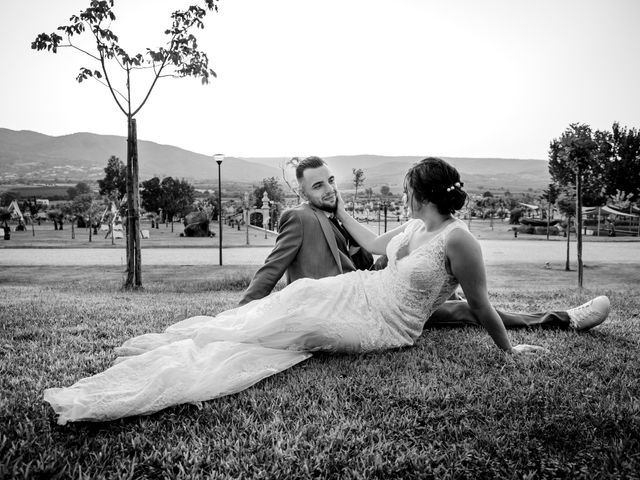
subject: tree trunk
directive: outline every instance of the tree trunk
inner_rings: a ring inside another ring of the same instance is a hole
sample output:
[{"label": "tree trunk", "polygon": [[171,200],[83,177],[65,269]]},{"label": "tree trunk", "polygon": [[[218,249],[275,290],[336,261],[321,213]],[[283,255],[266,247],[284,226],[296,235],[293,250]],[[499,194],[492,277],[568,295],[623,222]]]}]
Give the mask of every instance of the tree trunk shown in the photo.
[{"label": "tree trunk", "polygon": [[570,271],[570,233],[571,218],[569,215],[567,218],[567,251],[565,269],[566,271]]},{"label": "tree trunk", "polygon": [[355,189],[353,207],[352,215],[355,219],[355,211],[357,198],[358,186],[356,183],[356,187]]},{"label": "tree trunk", "polygon": [[[549,231],[550,225],[551,207],[551,203],[550,198],[549,199],[548,207],[547,224],[547,231],[546,236],[548,241],[550,239],[550,235]],[[549,193],[549,197],[550,197],[551,197],[551,193]]]},{"label": "tree trunk", "polygon": [[582,197],[581,175],[580,168],[578,167],[576,175],[577,206],[576,204],[577,226],[576,230],[577,236],[577,249],[578,271],[578,285],[581,289],[583,285],[583,274],[582,251]]},{"label": "tree trunk", "polygon": [[74,239],[75,239],[75,231],[74,224],[72,221],[71,226],[71,238]]},{"label": "tree trunk", "polygon": [[138,167],[137,134],[136,120],[129,117],[128,122],[127,157],[127,226],[126,230],[127,238],[127,275],[124,288],[129,289],[141,287],[141,262],[140,241],[139,222],[138,189]]}]

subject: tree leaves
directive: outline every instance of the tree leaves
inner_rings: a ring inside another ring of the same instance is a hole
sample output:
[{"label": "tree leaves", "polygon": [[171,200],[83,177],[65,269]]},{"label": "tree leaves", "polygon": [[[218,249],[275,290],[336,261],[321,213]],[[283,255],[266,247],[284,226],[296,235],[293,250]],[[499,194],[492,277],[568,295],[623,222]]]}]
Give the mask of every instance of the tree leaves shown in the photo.
[{"label": "tree leaves", "polygon": [[31,44],[31,48],[39,51],[42,50],[52,51],[53,53],[57,53],[57,48],[62,40],[61,36],[54,33],[50,34],[42,33],[41,32]]},{"label": "tree leaves", "polygon": [[101,72],[97,70],[93,70],[93,71],[85,67],[81,67],[80,72],[76,78],[76,80],[80,83],[84,80],[90,77],[94,77],[100,79],[102,78],[102,74]]},{"label": "tree leaves", "polygon": [[112,156],[107,160],[107,165],[104,169],[105,175],[103,179],[98,180],[99,194],[107,196],[112,199],[116,199],[118,200],[126,195],[126,167],[120,159],[116,156]]},{"label": "tree leaves", "polygon": [[[31,48],[37,50],[46,50],[55,53],[60,46],[71,47],[84,53],[100,63],[101,70],[82,67],[76,78],[79,83],[89,78],[106,80],[104,84],[109,88],[116,102],[123,112],[128,115],[135,115],[146,102],[158,79],[165,76],[182,77],[189,76],[201,78],[202,84],[207,84],[217,74],[209,67],[207,54],[198,49],[197,37],[190,32],[194,27],[199,29],[204,28],[204,19],[208,11],[217,11],[217,0],[204,0],[204,8],[198,5],[191,5],[185,10],[176,10],[171,15],[171,27],[165,30],[165,34],[169,37],[166,45],[158,48],[147,48],[145,53],[130,53],[119,44],[119,38],[111,28],[111,24],[117,19],[112,9],[114,5],[114,0],[91,0],[88,8],[69,18],[70,24],[58,27],[58,31],[63,32],[67,37],[68,43],[62,44],[63,37],[55,33],[50,34],[42,33],[32,42]],[[124,108],[116,94],[129,104],[129,96],[123,94],[112,84],[108,71],[108,65],[124,69],[127,77],[125,88],[128,92],[130,88],[131,71],[152,68],[155,75],[137,108],[130,104]],[[75,45],[71,41],[72,37],[83,34],[88,31],[94,36],[96,55]]]},{"label": "tree leaves", "polygon": [[583,190],[586,203],[592,205],[605,203],[607,196],[612,196],[619,190],[636,196],[640,195],[640,131],[633,129],[621,128],[618,123],[614,123],[611,131],[597,131],[593,133],[587,125],[571,124],[560,138],[553,140],[550,145],[549,162],[549,171],[552,178],[559,186],[575,187],[576,171],[579,166],[584,181]]}]

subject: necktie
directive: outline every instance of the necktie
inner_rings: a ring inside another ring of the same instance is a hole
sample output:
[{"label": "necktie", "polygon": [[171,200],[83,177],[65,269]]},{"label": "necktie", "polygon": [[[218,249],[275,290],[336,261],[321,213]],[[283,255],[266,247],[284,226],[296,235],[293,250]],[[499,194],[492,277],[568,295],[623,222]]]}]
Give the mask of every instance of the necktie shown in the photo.
[{"label": "necktie", "polygon": [[346,230],[340,223],[335,216],[334,217],[333,215],[329,217],[330,220],[344,238],[347,245],[349,244],[350,240],[350,236]]},{"label": "necktie", "polygon": [[349,256],[349,235],[339,222],[335,217],[332,216],[328,218],[332,224],[332,227],[334,231],[334,234],[339,251],[340,249],[345,255]]}]

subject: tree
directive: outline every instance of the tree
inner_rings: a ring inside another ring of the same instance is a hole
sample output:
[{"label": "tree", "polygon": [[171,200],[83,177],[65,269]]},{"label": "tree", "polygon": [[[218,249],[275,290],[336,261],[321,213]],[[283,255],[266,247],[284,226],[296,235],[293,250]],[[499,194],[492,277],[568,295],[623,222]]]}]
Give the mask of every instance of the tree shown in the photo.
[{"label": "tree", "polygon": [[276,177],[270,177],[262,179],[262,185],[254,186],[253,194],[256,201],[256,208],[262,208],[262,198],[265,190],[270,200],[277,203],[283,203],[285,197],[283,189]]},{"label": "tree", "polygon": [[[89,6],[78,14],[70,16],[70,24],[57,27],[67,38],[63,44],[63,37],[56,33],[41,33],[31,44],[32,49],[50,51],[57,54],[58,48],[72,48],[87,55],[99,65],[99,69],[82,67],[76,78],[77,82],[92,78],[107,87],[118,107],[127,119],[127,264],[127,275],[124,288],[141,288],[141,259],[139,226],[137,128],[135,116],[145,104],[159,79],[165,77],[179,78],[189,76],[201,78],[203,84],[207,84],[211,76],[215,77],[215,72],[208,67],[208,56],[198,48],[197,39],[190,31],[194,28],[204,28],[203,20],[208,11],[217,10],[217,0],[204,0],[205,8],[193,4],[184,10],[176,10],[171,15],[171,26],[163,32],[168,36],[167,44],[156,49],[147,48],[145,53],[130,54],[120,46],[118,36],[110,29],[116,17],[113,11],[114,0],[91,0]],[[145,75],[148,80],[148,87],[141,89],[142,99],[136,104],[132,98],[132,81],[134,74]],[[87,31],[91,33],[95,48],[93,52],[79,47],[72,42],[73,37],[81,35]],[[116,88],[114,72],[121,72],[124,88]]]},{"label": "tree", "polygon": [[286,168],[295,169],[300,161],[299,157],[293,157],[289,160],[280,162],[280,167],[282,174],[282,178],[284,182],[292,193],[296,196],[299,203],[301,198],[297,188],[292,185],[292,181],[290,182],[286,173]]},{"label": "tree", "polygon": [[29,198],[21,204],[21,208],[25,215],[29,220],[31,224],[32,228],[32,236],[35,236],[35,223],[37,220],[37,216],[39,212],[39,208],[36,202],[35,195],[32,202]]},{"label": "tree", "polygon": [[629,129],[621,127],[617,122],[613,124],[611,132],[597,131],[594,135],[594,140],[598,146],[596,157],[596,162],[600,169],[598,176],[601,183],[604,197],[612,197],[618,194],[617,192],[624,192],[637,200],[640,196],[640,131],[636,129]]},{"label": "tree", "polygon": [[575,191],[567,189],[558,196],[557,205],[559,210],[566,218],[566,230],[567,244],[566,251],[567,251],[565,268],[566,272],[570,270],[570,248],[571,220],[576,212]]},{"label": "tree", "polygon": [[621,211],[630,210],[633,205],[632,200],[634,196],[633,194],[629,194],[623,191],[617,190],[615,195],[608,196],[608,205]]},{"label": "tree", "polygon": [[89,243],[92,239],[93,230],[96,226],[98,221],[98,217],[102,212],[102,206],[95,201],[92,194],[83,194],[77,196],[68,207],[68,217],[72,226],[72,238],[75,238],[74,223],[80,220],[89,228]]},{"label": "tree", "polygon": [[519,207],[514,207],[514,208],[510,210],[510,213],[509,224],[518,225],[520,220],[522,217],[524,213],[523,209]]},{"label": "tree", "polygon": [[3,228],[8,228],[8,222],[10,221],[12,217],[11,212],[8,208],[4,207],[0,207],[0,220],[3,224]]},{"label": "tree", "polygon": [[369,187],[364,190],[365,194],[367,197],[367,202],[369,203],[371,202],[371,198],[373,195],[373,189]]},{"label": "tree", "polygon": [[576,215],[577,223],[576,227],[577,241],[578,273],[578,285],[582,288],[583,280],[582,247],[582,216],[583,188],[584,178],[588,179],[586,190],[592,192],[596,190],[597,174],[597,165],[594,159],[598,146],[593,139],[591,129],[588,125],[574,123],[569,126],[559,139],[555,139],[551,142],[549,158],[549,171],[553,180],[561,186],[574,186],[576,194]]},{"label": "tree", "polygon": [[[266,191],[272,206],[269,213],[272,218],[279,219],[282,209],[282,205],[284,202],[285,197],[283,188],[279,183],[277,177],[271,177],[262,179],[262,185],[256,186],[254,185],[253,195],[256,200],[256,208],[262,208],[262,198],[265,191]],[[271,229],[275,228],[274,221],[272,221]]]},{"label": "tree", "polygon": [[185,216],[190,211],[194,201],[195,195],[195,188],[185,180],[177,180],[170,177],[165,177],[160,184],[160,189],[161,207],[167,218],[171,220],[172,232],[174,231],[174,217],[177,215]]},{"label": "tree", "polygon": [[12,191],[7,191],[0,194],[0,205],[3,206],[9,206],[13,201],[18,199],[20,197],[19,196],[16,192]]},{"label": "tree", "polygon": [[112,244],[114,244],[114,231],[113,229],[116,218],[116,216],[109,207],[113,204],[120,217],[125,217],[127,213],[126,205],[122,203],[127,191],[127,168],[119,158],[112,155],[107,161],[107,165],[104,169],[105,175],[103,179],[98,180],[99,194],[106,197],[110,203],[107,206],[109,224],[109,229],[107,236],[111,233]]},{"label": "tree", "polygon": [[54,224],[54,230],[63,230],[63,226],[65,215],[61,209],[57,208],[58,209],[51,209],[47,211],[48,218],[52,220]]},{"label": "tree", "polygon": [[157,176],[141,183],[141,188],[140,195],[142,207],[148,212],[153,212],[159,214],[162,208],[162,189],[160,184],[160,180]]},{"label": "tree", "polygon": [[391,193],[390,189],[388,185],[382,185],[380,189],[380,193],[383,197],[387,197]]},{"label": "tree", "polygon": [[105,175],[103,179],[98,180],[99,194],[119,203],[122,198],[126,195],[126,180],[127,174],[126,167],[120,159],[116,156],[112,156],[107,160],[107,165],[104,169]]},{"label": "tree", "polygon": [[63,216],[69,223],[71,227],[71,238],[75,240],[75,229],[76,223],[79,223],[81,227],[84,222],[82,216],[83,213],[88,207],[92,201],[92,196],[84,194],[75,197],[73,200],[60,205],[60,210]]},{"label": "tree", "polygon": [[557,200],[559,194],[559,190],[556,184],[552,183],[548,183],[548,188],[544,190],[542,196],[541,194],[541,199],[545,200],[547,204],[547,233],[546,231],[547,240],[549,240],[550,236],[549,230],[552,213],[552,206]]},{"label": "tree", "polygon": [[353,215],[355,215],[355,207],[357,199],[357,195],[359,186],[363,185],[365,178],[364,172],[362,169],[358,169],[352,168],[353,177],[353,183],[355,187],[354,199],[353,206]]},{"label": "tree", "polygon": [[70,187],[67,191],[68,199],[73,200],[77,195],[91,194],[91,188],[84,182],[78,182],[75,187]]}]

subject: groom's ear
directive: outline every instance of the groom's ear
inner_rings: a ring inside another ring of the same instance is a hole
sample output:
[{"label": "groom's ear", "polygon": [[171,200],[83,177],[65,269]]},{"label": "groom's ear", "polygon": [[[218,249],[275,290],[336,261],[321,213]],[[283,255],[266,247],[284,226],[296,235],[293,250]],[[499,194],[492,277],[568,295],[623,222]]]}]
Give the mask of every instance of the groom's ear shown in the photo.
[{"label": "groom's ear", "polygon": [[309,200],[308,199],[301,185],[298,185],[297,189],[296,190],[298,194],[302,199],[307,200]]}]

